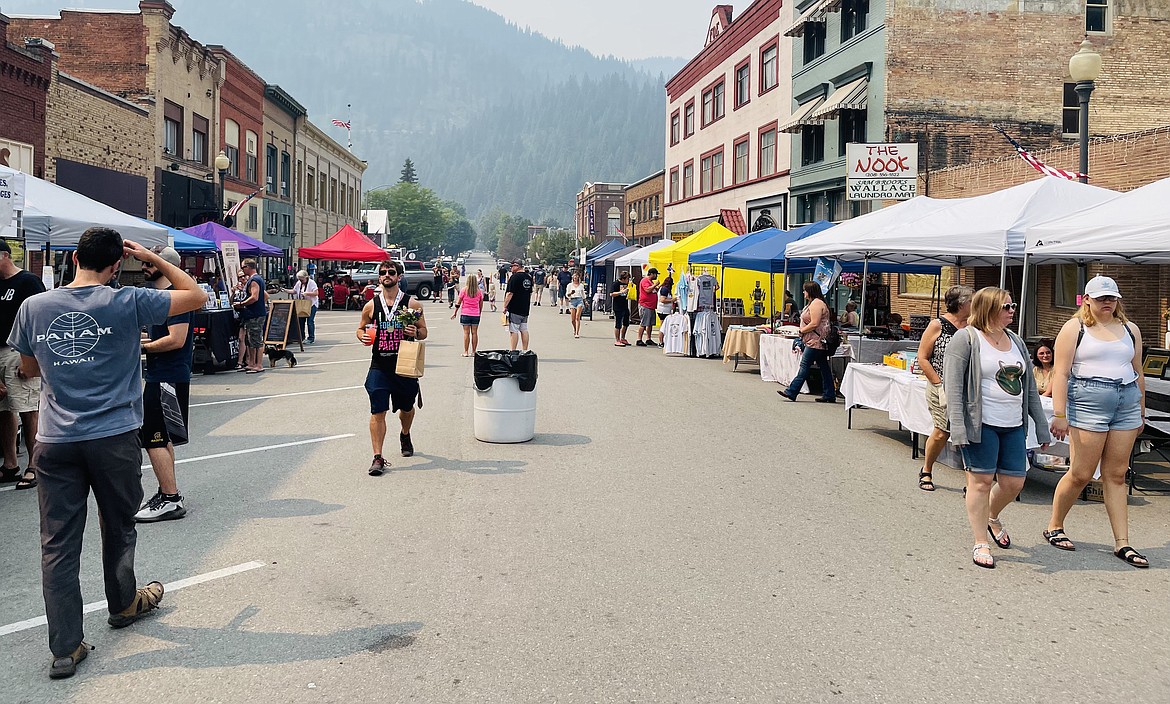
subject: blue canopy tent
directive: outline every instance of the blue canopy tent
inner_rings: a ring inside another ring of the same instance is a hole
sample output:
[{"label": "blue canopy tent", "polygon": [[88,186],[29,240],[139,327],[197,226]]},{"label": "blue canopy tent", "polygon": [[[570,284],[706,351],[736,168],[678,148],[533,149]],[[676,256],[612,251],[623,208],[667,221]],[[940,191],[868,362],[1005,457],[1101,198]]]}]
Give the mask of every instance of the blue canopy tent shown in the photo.
[{"label": "blue canopy tent", "polygon": [[[137,218],[147,224],[166,229],[166,235],[173,238],[175,250],[181,253],[214,252],[216,248],[215,243],[191,235],[183,231],[142,218]],[[60,244],[51,246],[54,251],[64,251],[76,249],[76,245],[69,244]]]},{"label": "blue canopy tent", "polygon": [[727,253],[741,250],[759,243],[784,232],[776,228],[768,228],[740,236],[720,241],[713,245],[690,254],[688,260],[690,266],[705,264],[722,264]]},{"label": "blue canopy tent", "polygon": [[591,299],[598,284],[606,285],[605,275],[606,271],[605,264],[601,260],[607,256],[626,247],[625,243],[618,239],[608,239],[589,252],[584,263],[585,279],[589,286],[588,294]]}]

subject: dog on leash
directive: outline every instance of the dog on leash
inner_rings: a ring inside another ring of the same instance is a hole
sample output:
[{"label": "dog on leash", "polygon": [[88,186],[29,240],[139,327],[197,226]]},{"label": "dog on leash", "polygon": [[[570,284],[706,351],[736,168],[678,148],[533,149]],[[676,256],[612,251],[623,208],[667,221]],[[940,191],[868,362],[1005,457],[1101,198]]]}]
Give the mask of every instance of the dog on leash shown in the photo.
[{"label": "dog on leash", "polygon": [[297,360],[294,354],[289,350],[266,345],[265,350],[270,362],[270,367],[275,367],[278,360],[285,360],[290,368],[297,366]]}]

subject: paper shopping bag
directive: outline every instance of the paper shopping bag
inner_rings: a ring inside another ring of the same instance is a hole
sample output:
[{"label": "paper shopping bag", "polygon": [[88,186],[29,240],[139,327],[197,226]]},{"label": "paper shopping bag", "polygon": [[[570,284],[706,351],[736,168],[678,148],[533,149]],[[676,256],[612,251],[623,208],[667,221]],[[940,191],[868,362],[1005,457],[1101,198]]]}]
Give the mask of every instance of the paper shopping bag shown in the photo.
[{"label": "paper shopping bag", "polygon": [[312,313],[312,301],[307,299],[296,299],[294,302],[296,313],[298,317],[310,317]]},{"label": "paper shopping bag", "polygon": [[420,341],[403,340],[400,345],[397,358],[396,375],[415,379],[423,377],[425,364],[425,343]]}]

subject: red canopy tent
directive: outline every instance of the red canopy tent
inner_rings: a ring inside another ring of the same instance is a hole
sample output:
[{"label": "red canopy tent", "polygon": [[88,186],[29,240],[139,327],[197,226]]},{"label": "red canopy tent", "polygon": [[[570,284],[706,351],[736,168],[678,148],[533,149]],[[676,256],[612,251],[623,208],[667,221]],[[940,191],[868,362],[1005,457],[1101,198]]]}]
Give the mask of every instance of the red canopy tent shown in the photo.
[{"label": "red canopy tent", "polygon": [[299,256],[304,259],[348,261],[382,261],[390,259],[388,253],[376,245],[366,236],[348,224],[319,245],[311,247],[303,247],[299,249]]}]

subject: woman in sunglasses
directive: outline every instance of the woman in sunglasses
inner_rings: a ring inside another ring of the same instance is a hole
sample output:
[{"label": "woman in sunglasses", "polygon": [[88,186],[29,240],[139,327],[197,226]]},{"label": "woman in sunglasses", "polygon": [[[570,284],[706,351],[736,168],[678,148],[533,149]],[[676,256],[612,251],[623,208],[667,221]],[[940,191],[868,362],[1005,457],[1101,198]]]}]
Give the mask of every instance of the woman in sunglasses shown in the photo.
[{"label": "woman in sunglasses", "polygon": [[1029,416],[1034,421],[1039,440],[1046,445],[1050,440],[1047,422],[1038,393],[1027,348],[1023,340],[1009,330],[1017,308],[1007,290],[988,286],[976,292],[972,298],[968,326],[955,332],[945,352],[943,377],[947,398],[947,414],[951,429],[951,443],[960,448],[967,470],[966,509],[974,541],[972,560],[978,567],[995,568],[995,561],[984,535],[988,533],[1000,548],[1010,548],[1011,540],[999,517],[1001,511],[1013,501],[1022,489],[1027,470],[1026,442]]},{"label": "woman in sunglasses", "polygon": [[1057,549],[1073,551],[1076,547],[1064,532],[1064,522],[1070,509],[1100,464],[1105,508],[1114,534],[1114,555],[1134,567],[1147,568],[1150,562],[1129,545],[1127,500],[1124,484],[1133,446],[1144,425],[1145,393],[1142,366],[1142,340],[1139,328],[1126,318],[1117,284],[1110,277],[1096,276],[1087,283],[1080,310],[1063,326],[1056,340],[1052,388],[1054,415],[1050,432],[1059,439],[1069,437],[1072,461],[1068,472],[1062,477],[1055,490],[1051,518],[1044,536]]}]

